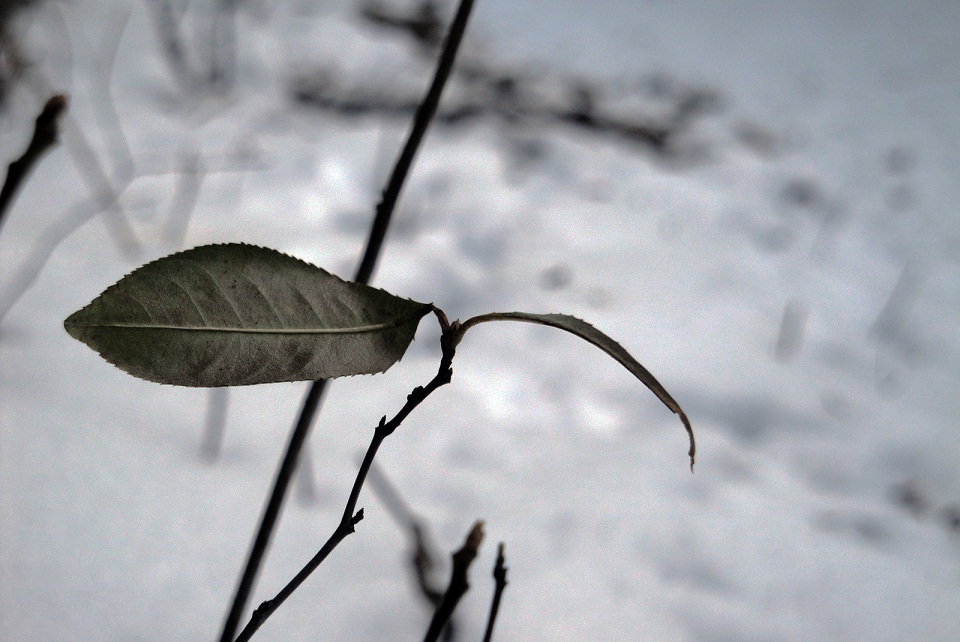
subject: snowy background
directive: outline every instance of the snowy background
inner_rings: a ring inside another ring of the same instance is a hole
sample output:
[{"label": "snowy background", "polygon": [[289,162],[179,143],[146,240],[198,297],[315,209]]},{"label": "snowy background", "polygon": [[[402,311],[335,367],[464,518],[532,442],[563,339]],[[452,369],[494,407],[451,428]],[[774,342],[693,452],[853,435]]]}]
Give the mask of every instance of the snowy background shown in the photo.
[{"label": "snowy background", "polygon": [[[471,332],[456,356],[454,381],[422,405],[380,451],[381,469],[427,525],[444,562],[477,517],[486,520],[487,538],[457,616],[463,641],[482,638],[497,540],[506,542],[509,581],[494,638],[502,640],[950,641],[960,636],[960,180],[960,4],[945,2],[478,1],[460,61],[510,76],[540,105],[567,106],[588,87],[596,109],[626,120],[665,122],[686,97],[701,100],[666,149],[547,118],[516,121],[495,112],[431,131],[390,234],[374,283],[396,294],[436,303],[454,319],[495,310],[573,313],[616,338],[656,375],[689,414],[698,436],[697,471],[691,476],[680,422],[624,370],[591,347],[559,331],[517,324],[485,325]],[[77,1],[45,3],[16,19],[20,55],[29,63],[22,81],[8,90],[0,127],[4,163],[21,153],[43,100],[56,89],[72,96],[63,144],[42,160],[0,232],[0,638],[4,640],[215,640],[305,385],[273,385],[230,390],[223,450],[214,462],[200,456],[210,392],[142,383],[113,368],[63,331],[62,320],[133,268],[179,248],[237,240],[275,247],[349,278],[355,269],[380,185],[410,121],[407,113],[342,114],[302,98],[302,86],[418,99],[434,64],[404,32],[376,27],[349,2],[243,2],[236,15],[236,81],[217,92],[176,72],[157,28],[159,3]],[[421,638],[430,616],[412,581],[407,537],[369,488],[360,499],[367,518],[256,636],[263,640],[404,640]],[[425,322],[405,359],[386,374],[334,382],[309,447],[312,478],[287,505],[253,603],[269,598],[311,557],[335,527],[373,426],[436,370],[438,330]],[[197,71],[210,57],[210,3],[174,3],[188,66]],[[468,98],[476,88],[461,76],[448,88],[449,105]]]}]

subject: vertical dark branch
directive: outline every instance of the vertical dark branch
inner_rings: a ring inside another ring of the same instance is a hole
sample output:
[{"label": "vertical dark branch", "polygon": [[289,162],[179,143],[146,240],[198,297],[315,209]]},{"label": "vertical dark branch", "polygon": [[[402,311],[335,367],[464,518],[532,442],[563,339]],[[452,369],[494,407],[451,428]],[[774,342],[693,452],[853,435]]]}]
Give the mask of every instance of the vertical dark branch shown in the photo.
[{"label": "vertical dark branch", "polygon": [[36,118],[34,132],[26,150],[19,158],[9,164],[6,178],[0,193],[0,226],[2,226],[6,213],[10,206],[17,191],[32,169],[46,151],[58,142],[59,134],[59,119],[66,110],[68,102],[66,94],[57,94],[48,99],[41,112]]},{"label": "vertical dark branch", "polygon": [[486,631],[484,637],[483,642],[491,642],[492,635],[503,592],[508,583],[506,578],[507,574],[507,567],[505,566],[504,547],[504,543],[500,542],[498,546],[498,554],[493,572],[493,576],[495,581],[495,588],[490,610]]},{"label": "vertical dark branch", "polygon": [[442,601],[436,611],[424,638],[424,642],[436,642],[463,595],[468,591],[469,585],[467,576],[469,568],[476,556],[484,535],[482,521],[477,521],[468,534],[462,547],[452,555],[453,565],[450,583]]}]

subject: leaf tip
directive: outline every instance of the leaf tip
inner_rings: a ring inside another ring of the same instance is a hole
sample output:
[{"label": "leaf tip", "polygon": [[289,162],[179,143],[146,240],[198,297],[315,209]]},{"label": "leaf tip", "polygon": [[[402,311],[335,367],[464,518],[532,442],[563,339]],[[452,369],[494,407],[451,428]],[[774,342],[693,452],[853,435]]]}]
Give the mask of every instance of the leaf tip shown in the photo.
[{"label": "leaf tip", "polygon": [[694,470],[695,459],[696,451],[696,444],[694,434],[691,423],[685,413],[678,406],[676,411],[680,418],[688,434],[689,440],[689,448],[688,455],[690,459],[690,467],[692,473]]}]

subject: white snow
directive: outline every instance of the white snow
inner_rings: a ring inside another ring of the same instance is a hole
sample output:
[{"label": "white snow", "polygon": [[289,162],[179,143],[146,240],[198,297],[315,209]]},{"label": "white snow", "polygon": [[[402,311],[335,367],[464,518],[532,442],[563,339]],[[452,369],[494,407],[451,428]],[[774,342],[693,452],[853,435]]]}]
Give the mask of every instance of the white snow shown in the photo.
[{"label": "white snow", "polygon": [[[397,295],[436,303],[455,319],[500,309],[571,313],[608,332],[650,369],[687,411],[698,435],[697,472],[689,474],[683,426],[620,366],[568,334],[523,324],[482,325],[458,349],[453,384],[438,391],[383,446],[377,461],[425,522],[445,559],[479,517],[488,534],[457,615],[463,641],[482,637],[497,541],[505,541],[509,578],[495,640],[952,641],[960,637],[960,531],[948,521],[960,512],[960,209],[960,4],[898,2],[568,2],[479,0],[462,56],[497,68],[521,70],[561,97],[564,77],[588,78],[611,89],[610,104],[628,115],[661,109],[648,88],[704,88],[719,95],[720,108],[695,119],[683,141],[690,159],[666,163],[641,147],[569,128],[540,125],[519,132],[490,118],[458,129],[436,127],[421,152],[374,281]],[[240,2],[238,84],[227,96],[184,95],[163,60],[148,2],[49,2],[18,20],[24,53],[34,64],[0,116],[2,158],[19,156],[39,107],[52,89],[70,92],[70,120],[63,144],[42,160],[0,230],[0,311],[13,303],[0,325],[0,640],[215,640],[306,384],[283,384],[230,390],[225,451],[213,465],[198,457],[208,392],[149,384],[123,374],[63,332],[62,321],[135,266],[178,249],[163,233],[189,158],[196,157],[202,180],[183,244],[241,241],[282,249],[348,278],[354,270],[385,172],[409,123],[404,118],[347,120],[290,103],[288,82],[320,66],[333,72],[339,84],[419,97],[433,69],[401,37],[361,24],[350,3]],[[367,517],[257,635],[257,640],[397,640],[422,638],[429,616],[410,578],[406,537],[368,488],[360,500]],[[312,556],[335,527],[372,428],[436,371],[438,331],[426,322],[406,358],[383,375],[334,382],[310,444],[317,499],[288,502],[253,602],[270,598]],[[141,247],[124,246],[82,178],[91,163],[76,156],[81,131],[110,177]],[[135,165],[127,182],[116,132],[101,130],[109,53],[120,38],[109,86]],[[59,226],[72,229],[19,300],[11,301],[12,284]],[[205,57],[204,10],[193,2],[182,23],[192,62]],[[536,143],[546,151],[540,161],[520,166],[510,146]],[[795,342],[776,356],[785,309],[797,325]]]}]

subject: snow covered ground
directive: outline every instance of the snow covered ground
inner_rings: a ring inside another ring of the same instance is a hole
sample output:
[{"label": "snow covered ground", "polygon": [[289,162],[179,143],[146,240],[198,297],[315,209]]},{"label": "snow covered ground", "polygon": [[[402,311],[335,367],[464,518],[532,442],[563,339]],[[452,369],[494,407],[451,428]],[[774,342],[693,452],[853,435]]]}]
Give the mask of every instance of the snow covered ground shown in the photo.
[{"label": "snow covered ground", "polygon": [[[475,518],[486,520],[487,539],[457,616],[462,640],[481,639],[497,541],[505,541],[510,576],[495,635],[499,640],[956,640],[960,632],[960,332],[960,4],[900,2],[570,2],[479,0],[462,59],[527,74],[547,97],[562,97],[569,78],[590,79],[604,89],[598,104],[624,115],[658,114],[679,91],[708,90],[718,102],[688,123],[672,157],[581,128],[542,123],[519,128],[492,117],[434,130],[422,151],[374,282],[393,293],[434,302],[454,318],[502,309],[576,314],[615,337],[657,376],[692,418],[700,446],[695,475],[687,468],[685,436],[678,420],[621,367],[567,334],[526,325],[484,326],[473,331],[457,353],[454,382],[422,405],[382,449],[377,461],[444,551],[456,549]],[[407,117],[342,117],[291,102],[290,82],[324,67],[343,85],[418,97],[433,67],[404,36],[362,23],[350,2],[246,2],[238,15],[237,85],[225,96],[184,90],[166,64],[148,2],[51,2],[21,19],[23,52],[35,65],[0,118],[3,159],[19,155],[41,102],[53,88],[71,93],[69,130],[26,185],[0,235],[0,492],[0,640],[215,640],[305,384],[231,389],[223,454],[212,464],[199,456],[209,392],[153,385],[122,374],[63,332],[62,320],[137,265],[185,246],[238,240],[282,249],[347,277],[354,271],[380,183],[407,126]],[[418,640],[430,618],[409,577],[407,540],[375,496],[366,492],[364,522],[256,636],[263,640]],[[322,544],[338,519],[372,428],[436,371],[438,332],[426,322],[406,358],[384,375],[334,382],[310,445],[316,497],[288,503],[254,602],[271,597]],[[120,194],[123,215],[94,208],[80,131]],[[191,62],[205,58],[205,14],[194,6],[181,23]],[[35,257],[72,226],[21,299],[11,298]],[[128,166],[110,116],[112,103],[133,158]],[[135,249],[118,222],[126,219],[139,242]],[[193,212],[182,235],[175,213]],[[109,68],[113,102],[104,101]]]}]

